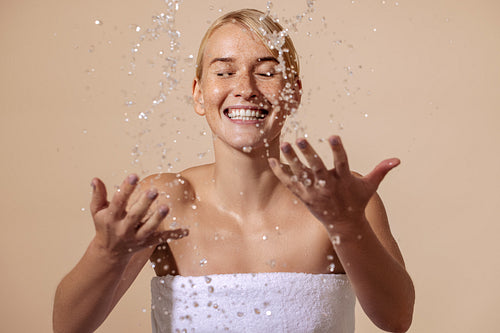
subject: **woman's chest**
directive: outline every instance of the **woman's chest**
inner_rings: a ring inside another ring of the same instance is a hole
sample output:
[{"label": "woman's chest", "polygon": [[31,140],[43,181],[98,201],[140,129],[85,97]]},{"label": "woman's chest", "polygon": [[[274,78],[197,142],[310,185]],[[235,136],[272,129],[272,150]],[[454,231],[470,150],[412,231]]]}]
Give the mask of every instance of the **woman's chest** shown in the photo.
[{"label": "woman's chest", "polygon": [[292,211],[276,213],[245,218],[239,216],[206,209],[202,206],[191,209],[175,219],[176,223],[189,228],[189,236],[179,241],[172,241],[169,245],[180,274],[185,275],[200,275],[234,273],[275,272],[291,272],[330,273],[336,267],[335,272],[342,272],[340,264],[334,253],[333,247],[323,226],[312,217]]}]

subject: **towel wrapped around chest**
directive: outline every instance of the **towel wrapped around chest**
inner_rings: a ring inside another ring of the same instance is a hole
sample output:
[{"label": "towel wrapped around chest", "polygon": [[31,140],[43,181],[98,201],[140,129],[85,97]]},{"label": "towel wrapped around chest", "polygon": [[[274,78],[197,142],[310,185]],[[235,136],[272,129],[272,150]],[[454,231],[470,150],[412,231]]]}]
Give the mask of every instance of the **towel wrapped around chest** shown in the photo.
[{"label": "towel wrapped around chest", "polygon": [[354,317],[355,295],[345,274],[278,273],[264,273],[226,274],[203,276],[172,276],[154,277],[151,282],[152,300],[152,323],[153,333],[182,332],[315,332],[350,333],[354,332]]}]

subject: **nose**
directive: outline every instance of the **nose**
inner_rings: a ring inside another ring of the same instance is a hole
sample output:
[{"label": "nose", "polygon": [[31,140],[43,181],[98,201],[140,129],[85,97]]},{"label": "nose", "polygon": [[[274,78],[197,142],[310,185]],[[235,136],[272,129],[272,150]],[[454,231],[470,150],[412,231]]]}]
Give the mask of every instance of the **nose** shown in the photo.
[{"label": "nose", "polygon": [[257,97],[258,93],[258,89],[255,81],[251,75],[247,74],[242,74],[237,78],[236,85],[234,88],[234,97],[240,97],[247,100],[253,98]]}]

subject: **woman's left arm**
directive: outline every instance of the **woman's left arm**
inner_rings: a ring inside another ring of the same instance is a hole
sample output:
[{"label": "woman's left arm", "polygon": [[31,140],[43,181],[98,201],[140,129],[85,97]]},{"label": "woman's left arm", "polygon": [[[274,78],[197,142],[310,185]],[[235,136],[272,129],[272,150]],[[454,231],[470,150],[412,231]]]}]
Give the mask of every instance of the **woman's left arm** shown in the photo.
[{"label": "woman's left arm", "polygon": [[346,153],[338,136],[331,136],[329,141],[334,157],[334,169],[328,170],[306,139],[299,139],[296,144],[310,166],[302,164],[289,143],[282,144],[281,149],[290,166],[290,170],[281,167],[276,159],[269,159],[270,166],[275,174],[297,197],[301,199],[315,217],[322,222],[328,232],[336,252],[347,274],[362,308],[373,322],[382,329],[393,332],[406,332],[411,325],[415,295],[412,281],[405,268],[402,256],[390,230],[385,210],[376,190],[386,174],[401,162],[397,159],[388,159],[378,165],[366,176],[355,175],[350,171]]}]

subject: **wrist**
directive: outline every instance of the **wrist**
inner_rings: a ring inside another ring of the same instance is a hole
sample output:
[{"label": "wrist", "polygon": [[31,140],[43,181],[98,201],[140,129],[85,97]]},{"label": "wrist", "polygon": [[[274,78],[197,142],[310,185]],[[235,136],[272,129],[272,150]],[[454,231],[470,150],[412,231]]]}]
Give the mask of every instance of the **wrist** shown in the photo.
[{"label": "wrist", "polygon": [[95,237],[89,245],[87,252],[88,252],[93,256],[97,257],[101,261],[105,262],[111,265],[126,265],[132,256],[132,252],[126,253],[122,253],[114,252],[104,246],[103,247]]},{"label": "wrist", "polygon": [[340,221],[336,221],[335,223],[329,224],[327,228],[329,237],[333,244],[334,245],[338,245],[343,242],[349,242],[358,241],[364,238],[367,234],[372,232],[371,228],[368,221],[365,216],[363,216],[358,218]]}]

